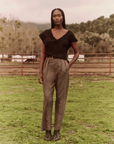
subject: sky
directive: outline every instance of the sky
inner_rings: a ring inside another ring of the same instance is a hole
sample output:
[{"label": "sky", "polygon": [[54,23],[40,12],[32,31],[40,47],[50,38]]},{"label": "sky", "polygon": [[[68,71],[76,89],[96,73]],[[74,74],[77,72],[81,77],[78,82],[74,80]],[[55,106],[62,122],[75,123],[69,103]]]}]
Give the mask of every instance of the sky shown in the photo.
[{"label": "sky", "polygon": [[103,16],[109,18],[110,14],[114,14],[114,0],[0,0],[0,17],[2,17],[13,18],[18,19],[24,22],[46,23],[50,23],[50,21],[51,11],[55,8],[60,8],[64,11],[67,25],[68,24],[77,23],[86,22],[89,20],[91,21],[101,16]]}]

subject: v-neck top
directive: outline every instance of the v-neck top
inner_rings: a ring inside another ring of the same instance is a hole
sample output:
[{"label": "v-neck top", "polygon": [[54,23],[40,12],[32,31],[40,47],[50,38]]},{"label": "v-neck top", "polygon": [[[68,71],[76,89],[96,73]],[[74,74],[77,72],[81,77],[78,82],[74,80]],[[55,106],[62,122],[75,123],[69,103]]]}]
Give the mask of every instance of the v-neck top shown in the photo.
[{"label": "v-neck top", "polygon": [[45,46],[45,50],[46,56],[51,56],[62,59],[67,60],[67,50],[71,47],[71,43],[73,42],[77,42],[77,40],[74,35],[69,29],[66,34],[65,34],[61,37],[58,39],[55,38],[52,33],[51,29],[47,29],[49,30],[46,30],[39,35],[39,36],[43,42]]}]

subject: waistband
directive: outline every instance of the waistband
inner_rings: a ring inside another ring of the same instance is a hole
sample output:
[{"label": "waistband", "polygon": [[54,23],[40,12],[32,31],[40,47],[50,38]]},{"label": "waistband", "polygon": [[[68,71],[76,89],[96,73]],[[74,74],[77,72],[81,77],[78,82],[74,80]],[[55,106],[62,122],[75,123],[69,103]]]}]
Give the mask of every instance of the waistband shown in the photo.
[{"label": "waistband", "polygon": [[66,59],[55,56],[50,55],[46,55],[46,57],[51,58],[57,59],[61,59],[65,60],[69,63],[70,62]]},{"label": "waistband", "polygon": [[50,55],[47,55],[45,56],[49,58],[60,59],[59,57]]}]

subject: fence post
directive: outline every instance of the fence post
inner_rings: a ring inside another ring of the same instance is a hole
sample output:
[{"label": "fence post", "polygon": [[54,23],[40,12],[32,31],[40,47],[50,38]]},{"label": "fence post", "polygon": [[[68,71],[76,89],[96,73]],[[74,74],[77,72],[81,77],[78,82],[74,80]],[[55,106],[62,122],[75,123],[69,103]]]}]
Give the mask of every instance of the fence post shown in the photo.
[{"label": "fence post", "polygon": [[110,56],[109,65],[109,76],[111,73],[111,54],[108,56]]},{"label": "fence post", "polygon": [[21,68],[21,76],[23,76],[23,53],[22,56],[21,61],[22,59]]}]

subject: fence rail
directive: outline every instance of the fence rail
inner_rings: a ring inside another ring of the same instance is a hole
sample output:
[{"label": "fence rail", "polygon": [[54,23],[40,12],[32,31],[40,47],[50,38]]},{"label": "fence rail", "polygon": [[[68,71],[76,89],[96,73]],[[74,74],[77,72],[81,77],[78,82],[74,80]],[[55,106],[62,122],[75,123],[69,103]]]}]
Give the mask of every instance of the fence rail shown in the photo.
[{"label": "fence rail", "polygon": [[[98,74],[103,75],[101,74],[109,75],[113,73],[114,73],[114,53],[88,53],[84,54],[80,54],[83,55],[83,58],[78,58],[78,59],[71,67],[69,71],[70,75],[74,75],[72,76],[78,75],[82,75],[89,74],[93,75]],[[19,75],[23,76],[25,75],[27,76],[32,75],[38,75],[39,71],[39,65],[40,57],[40,53],[38,54],[7,54],[0,54],[0,75]]]}]

